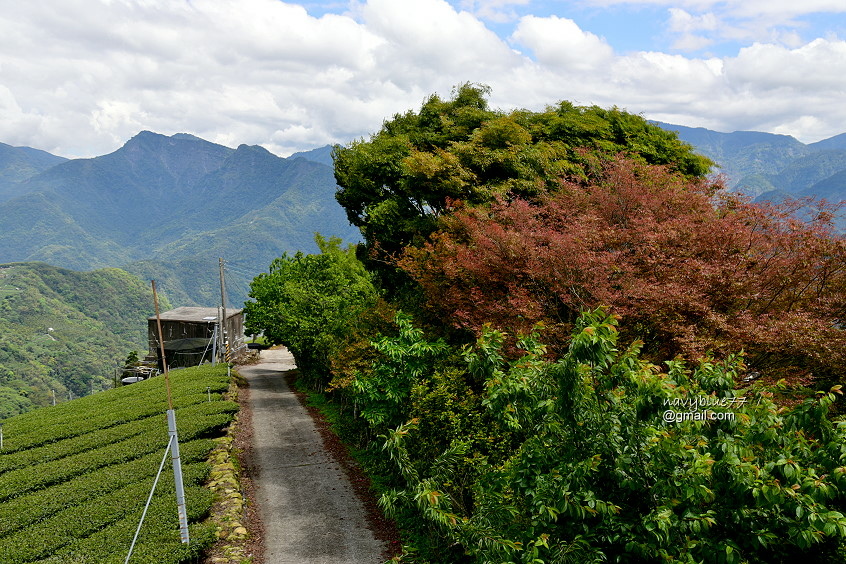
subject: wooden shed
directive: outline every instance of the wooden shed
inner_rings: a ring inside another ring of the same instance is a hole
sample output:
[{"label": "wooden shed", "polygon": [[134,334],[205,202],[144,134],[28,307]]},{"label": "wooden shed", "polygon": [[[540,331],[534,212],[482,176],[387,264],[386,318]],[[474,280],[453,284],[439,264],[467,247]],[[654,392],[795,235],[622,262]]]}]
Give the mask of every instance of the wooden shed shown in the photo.
[{"label": "wooden shed", "polygon": [[[196,307],[180,307],[160,314],[166,356],[169,366],[193,366],[212,359],[212,352],[217,344],[212,343],[221,313],[218,308]],[[229,345],[229,352],[233,355],[238,353],[246,347],[243,332],[243,309],[226,309],[225,335]],[[148,320],[148,339],[150,356],[159,360],[161,365],[156,316],[151,316]]]}]

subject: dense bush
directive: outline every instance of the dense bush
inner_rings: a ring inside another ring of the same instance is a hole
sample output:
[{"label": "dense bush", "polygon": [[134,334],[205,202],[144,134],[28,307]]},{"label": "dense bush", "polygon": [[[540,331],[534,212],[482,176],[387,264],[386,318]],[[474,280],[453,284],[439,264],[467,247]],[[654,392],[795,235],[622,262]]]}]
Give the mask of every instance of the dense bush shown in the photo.
[{"label": "dense bush", "polygon": [[[771,402],[771,394],[762,388],[735,388],[744,370],[742,357],[734,357],[722,362],[704,360],[691,368],[679,359],[668,362],[666,371],[639,358],[639,343],[619,351],[616,320],[600,310],[580,316],[566,355],[554,361],[545,358],[545,348],[533,334],[518,339],[524,356],[508,363],[502,355],[503,333],[486,330],[475,347],[465,348],[460,370],[452,373],[469,384],[481,380],[477,402],[461,411],[462,435],[441,426],[443,412],[468,399],[460,395],[439,393],[435,367],[398,369],[396,377],[414,387],[427,387],[442,403],[419,402],[406,411],[410,419],[386,435],[385,447],[406,483],[383,497],[383,506],[392,511],[413,506],[420,518],[435,525],[442,544],[424,556],[430,561],[445,562],[450,543],[458,543],[474,562],[758,562],[843,562],[846,526],[846,422],[833,423],[826,417],[839,387],[788,411]],[[438,457],[419,444],[442,446]],[[406,346],[428,347],[424,340]],[[475,419],[488,424],[468,426]]]}]

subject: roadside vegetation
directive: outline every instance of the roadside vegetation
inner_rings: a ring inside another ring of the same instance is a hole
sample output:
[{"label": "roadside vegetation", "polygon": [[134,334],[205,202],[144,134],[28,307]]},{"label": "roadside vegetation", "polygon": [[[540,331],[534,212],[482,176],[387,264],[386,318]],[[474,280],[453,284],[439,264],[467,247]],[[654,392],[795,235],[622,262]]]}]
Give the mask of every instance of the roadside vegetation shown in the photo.
[{"label": "roadside vegetation", "polygon": [[[2,422],[4,440],[0,458],[0,553],[3,564],[39,562],[64,563],[123,563],[126,557],[168,441],[165,380],[160,377],[13,417]],[[231,384],[225,367],[178,370],[170,373],[180,441],[191,543],[183,546],[180,541],[173,477],[169,461],[165,466],[130,562],[157,564],[189,562],[216,540],[216,526],[206,520],[215,495],[203,486],[210,470],[207,458],[239,407],[222,397]]]},{"label": "roadside vegetation", "polygon": [[406,536],[402,562],[456,563],[721,562],[729,563],[846,562],[846,427],[840,406],[846,350],[846,241],[832,230],[832,210],[822,202],[799,220],[790,207],[759,207],[727,191],[709,172],[712,164],[672,135],[625,111],[559,103],[542,112],[490,110],[486,88],[465,83],[447,101],[432,95],[419,109],[390,118],[374,136],[334,151],[338,198],[366,241],[356,248],[318,239],[322,254],[283,256],[253,282],[247,329],[291,348],[308,387],[321,393],[338,430],[371,473],[385,512],[396,518]]}]

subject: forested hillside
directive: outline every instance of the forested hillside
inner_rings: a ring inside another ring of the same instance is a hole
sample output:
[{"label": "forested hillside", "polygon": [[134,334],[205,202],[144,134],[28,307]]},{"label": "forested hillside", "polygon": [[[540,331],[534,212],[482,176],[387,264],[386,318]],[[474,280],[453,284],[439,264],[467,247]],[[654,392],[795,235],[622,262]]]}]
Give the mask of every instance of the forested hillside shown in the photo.
[{"label": "forested hillside", "polygon": [[150,286],[126,272],[115,268],[97,270],[90,272],[77,272],[39,263],[0,264],[0,419],[40,406],[50,405],[54,396],[60,402],[111,387],[114,368],[121,365],[130,351],[135,350],[142,354],[147,350],[146,320],[154,310]]},{"label": "forested hillside", "polygon": [[161,289],[176,303],[210,305],[219,302],[218,258],[223,257],[232,263],[230,300],[239,306],[245,298],[247,281],[283,252],[317,250],[313,243],[314,231],[355,241],[359,234],[351,227],[333,196],[336,188],[330,167],[307,156],[282,159],[260,147],[243,145],[234,150],[184,133],[169,137],[142,131],[114,153],[94,158],[65,160],[55,156],[51,167],[49,158],[25,169],[9,160],[5,173],[10,179],[5,190],[0,189],[0,261],[38,261],[78,270],[121,266],[145,279],[157,277],[170,282]]},{"label": "forested hillside", "polygon": [[0,201],[19,195],[18,190],[21,182],[68,159],[28,147],[14,147],[0,142]]},{"label": "forested hillside", "polygon": [[[726,175],[728,186],[756,199],[760,202],[780,202],[790,199],[824,199],[835,205],[846,200],[846,135],[843,134],[811,144],[803,144],[791,136],[749,131],[722,133],[702,128],[693,128],[663,123],[657,123],[664,129],[678,132],[680,138],[694,146],[699,153],[708,157],[718,165],[715,171]],[[846,211],[841,210],[834,221],[841,232],[846,234]],[[814,214],[813,205],[804,209],[806,214]]]},{"label": "forested hillside", "polygon": [[335,151],[338,198],[366,241],[357,248],[320,238],[321,254],[282,256],[251,284],[248,327],[290,347],[302,372],[302,385],[322,391],[339,433],[359,449],[382,494],[380,506],[401,524],[406,546],[398,561],[419,563],[706,562],[770,564],[776,562],[846,563],[846,422],[839,407],[846,358],[846,245],[826,212],[798,219],[789,207],[758,207],[707,176],[712,163],[667,131],[625,112],[560,102],[541,112],[491,110],[485,88],[465,83],[447,100],[432,95],[419,109],[394,116],[370,137]]}]

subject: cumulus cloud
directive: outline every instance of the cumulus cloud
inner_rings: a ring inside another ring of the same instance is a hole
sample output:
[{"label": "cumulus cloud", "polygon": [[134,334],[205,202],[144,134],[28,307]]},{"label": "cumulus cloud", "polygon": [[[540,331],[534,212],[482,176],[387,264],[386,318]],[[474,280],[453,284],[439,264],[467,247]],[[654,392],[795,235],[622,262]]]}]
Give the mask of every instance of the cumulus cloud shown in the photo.
[{"label": "cumulus cloud", "polygon": [[[393,114],[417,107],[433,92],[447,97],[452,87],[466,81],[490,84],[495,107],[540,109],[565,98],[581,104],[615,105],[659,120],[724,129],[780,130],[812,141],[836,133],[846,114],[838,103],[846,84],[846,45],[835,37],[807,41],[761,41],[725,57],[696,57],[650,51],[616,53],[605,39],[562,16],[524,16],[514,21],[512,34],[505,40],[486,27],[484,10],[504,14],[524,1],[371,0],[347,4],[346,11],[315,17],[300,5],[273,0],[143,0],[47,0],[17,3],[15,9],[0,12],[0,142],[33,146],[66,156],[89,156],[110,152],[143,128],[167,134],[183,131],[235,147],[240,143],[261,144],[279,155],[369,135]],[[710,1],[674,3],[671,17],[675,32],[701,38],[725,26]]]},{"label": "cumulus cloud", "polygon": [[544,18],[532,16],[522,17],[511,38],[514,42],[531,50],[539,63],[568,70],[586,70],[595,69],[608,62],[613,57],[613,50],[603,39],[592,33],[583,31],[573,20],[552,16]]},{"label": "cumulus cloud", "polygon": [[809,44],[793,49],[771,44],[757,44],[741,49],[738,56],[727,60],[726,69],[736,86],[754,88],[761,91],[769,91],[787,88],[799,93],[803,91],[826,92],[832,95],[842,94],[846,85],[846,41],[836,40],[816,39]]}]

